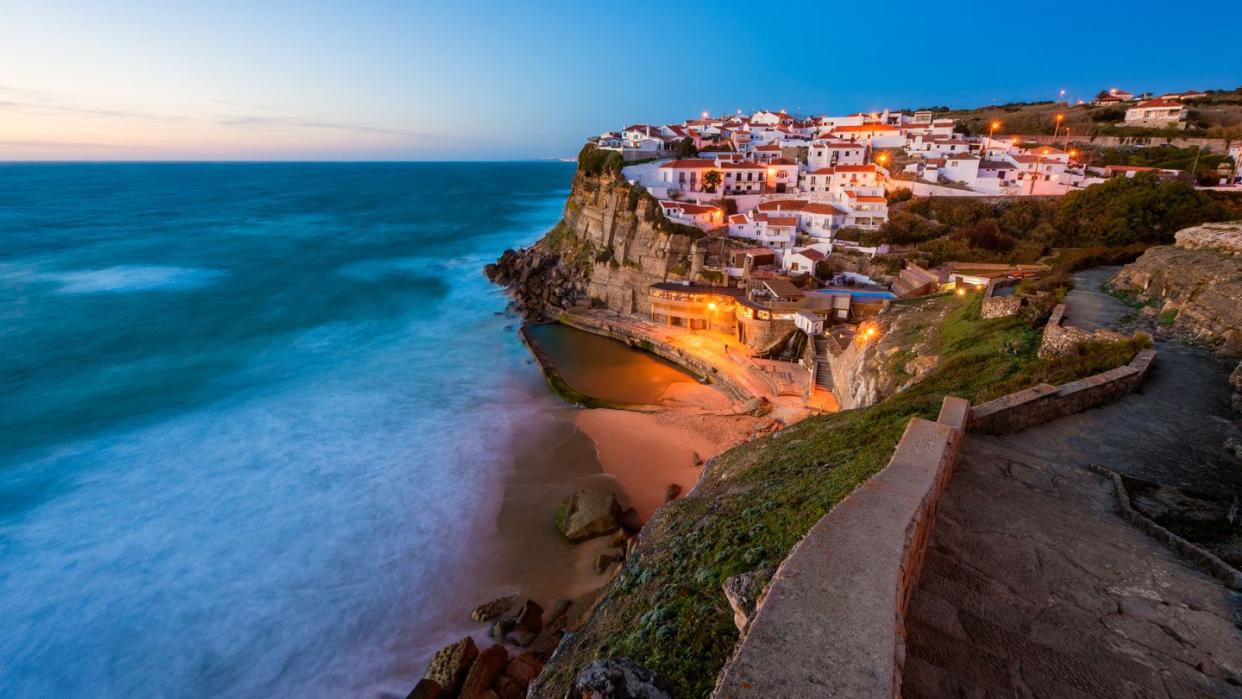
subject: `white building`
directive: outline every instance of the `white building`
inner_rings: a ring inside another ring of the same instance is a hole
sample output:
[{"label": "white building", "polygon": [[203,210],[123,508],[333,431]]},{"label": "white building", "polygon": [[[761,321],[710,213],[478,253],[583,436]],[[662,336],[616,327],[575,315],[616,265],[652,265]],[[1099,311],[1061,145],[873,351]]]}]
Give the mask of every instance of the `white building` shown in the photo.
[{"label": "white building", "polygon": [[1178,100],[1159,99],[1143,100],[1135,106],[1127,109],[1124,121],[1122,125],[1136,127],[1162,127],[1175,126],[1182,129],[1188,117],[1188,109]]},{"label": "white building", "polygon": [[848,215],[846,208],[829,203],[813,202],[807,204],[799,209],[798,214],[800,225],[800,230],[807,235],[815,239],[831,241],[835,232],[845,225]]},{"label": "white building", "polygon": [[698,192],[703,191],[705,176],[708,171],[717,169],[715,161],[703,159],[681,159],[670,161],[659,166],[660,180],[671,190],[690,192]]},{"label": "white building", "polygon": [[798,220],[796,216],[772,215],[752,211],[745,214],[735,214],[728,218],[728,236],[753,241],[764,247],[782,250],[791,248],[795,242]]},{"label": "white building", "polygon": [[724,223],[723,212],[719,207],[667,200],[662,200],[659,202],[662,211],[666,217],[675,222],[696,226],[706,231],[721,227]]},{"label": "white building", "polygon": [[865,160],[866,147],[858,142],[840,141],[828,141],[824,142],[812,143],[808,149],[807,158],[808,170],[816,170],[833,167],[839,164],[863,164]]},{"label": "white building", "polygon": [[763,193],[767,178],[767,170],[764,165],[751,161],[741,161],[743,162],[721,163],[720,167],[723,177],[724,194],[737,195]]}]

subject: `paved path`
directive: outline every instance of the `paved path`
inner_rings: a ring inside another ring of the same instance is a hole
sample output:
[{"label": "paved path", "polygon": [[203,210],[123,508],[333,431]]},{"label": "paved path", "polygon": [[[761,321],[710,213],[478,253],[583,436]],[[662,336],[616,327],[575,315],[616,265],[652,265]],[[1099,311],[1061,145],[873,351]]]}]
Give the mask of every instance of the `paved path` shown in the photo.
[{"label": "paved path", "polygon": [[[1225,366],[1208,354],[1166,341],[1142,390],[1105,406],[1007,436],[968,435],[959,466],[939,511],[925,566],[908,615],[905,697],[980,696],[1097,697],[1242,696],[1242,599],[1121,518],[1111,483],[1083,467],[1093,462],[1155,483],[1223,492],[1242,492],[1242,472],[1220,446],[1233,429]],[[1067,298],[1069,323],[1088,329],[1114,326],[1128,310],[1098,289],[1110,270],[1076,274],[1077,287]]]},{"label": "paved path", "polygon": [[1120,517],[1111,484],[1102,477],[1074,465],[1034,458],[1023,449],[1013,449],[1014,437],[970,436],[937,519],[930,548],[907,620],[907,658],[903,683],[904,697],[1001,696],[1040,697],[1242,697],[1242,640],[1238,628],[1241,597],[1195,569]]}]

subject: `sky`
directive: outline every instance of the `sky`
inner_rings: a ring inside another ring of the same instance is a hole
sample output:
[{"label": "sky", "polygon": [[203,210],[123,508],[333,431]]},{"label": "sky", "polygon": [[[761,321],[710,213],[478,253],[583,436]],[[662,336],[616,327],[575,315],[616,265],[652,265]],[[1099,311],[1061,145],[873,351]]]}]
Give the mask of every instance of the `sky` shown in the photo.
[{"label": "sky", "polygon": [[1240,87],[1242,83],[1242,2],[1170,3],[1166,0],[1097,1],[1073,3],[779,2],[486,2],[475,0],[234,1],[128,0],[0,0],[0,160],[501,160],[573,156],[585,137],[639,122],[672,123],[701,114],[776,109],[805,113],[840,113],[933,105],[968,106],[1055,98],[1063,88],[1072,100],[1115,86],[1136,92]]}]

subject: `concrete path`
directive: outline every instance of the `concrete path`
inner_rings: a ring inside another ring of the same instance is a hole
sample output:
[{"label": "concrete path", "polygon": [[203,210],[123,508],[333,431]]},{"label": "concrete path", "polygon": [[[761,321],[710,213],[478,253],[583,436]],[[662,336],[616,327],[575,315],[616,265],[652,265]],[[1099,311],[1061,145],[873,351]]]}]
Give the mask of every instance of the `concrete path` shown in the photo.
[{"label": "concrete path", "polygon": [[1110,482],[1075,465],[1033,457],[1025,448],[1041,428],[1006,437],[967,436],[962,459],[939,512],[925,566],[907,618],[907,655],[903,683],[904,698],[970,696],[1077,697],[1242,697],[1242,637],[1239,632],[1242,597],[1195,569],[1121,518]]},{"label": "concrete path", "polygon": [[[1155,367],[1140,390],[1109,405],[1006,436],[968,435],[958,469],[942,501],[925,566],[908,615],[904,696],[1165,697],[1242,696],[1242,598],[1121,518],[1111,483],[1083,467],[1093,462],[1159,484],[1223,493],[1242,492],[1242,471],[1221,446],[1237,430],[1226,381],[1228,367],[1207,353],[1172,342],[1160,342]],[[1129,309],[1099,289],[1115,270],[1103,269],[1075,274],[1076,287],[1067,298],[1069,324],[1086,329],[1116,326]]]}]

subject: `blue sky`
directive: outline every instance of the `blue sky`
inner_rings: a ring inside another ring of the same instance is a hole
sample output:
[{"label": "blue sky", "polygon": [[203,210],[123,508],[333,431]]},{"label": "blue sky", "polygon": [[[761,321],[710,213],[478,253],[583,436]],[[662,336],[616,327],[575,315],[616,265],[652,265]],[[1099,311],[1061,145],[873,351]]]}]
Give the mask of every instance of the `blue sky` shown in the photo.
[{"label": "blue sky", "polygon": [[1086,2],[1072,4],[1004,3],[645,2],[303,1],[240,2],[3,0],[0,36],[0,159],[488,159],[573,156],[585,136],[639,121],[678,121],[701,113],[769,108],[833,113],[940,104],[959,106],[1053,98],[1060,89],[1083,99],[1109,86],[1151,91],[1242,87],[1242,3]]}]

